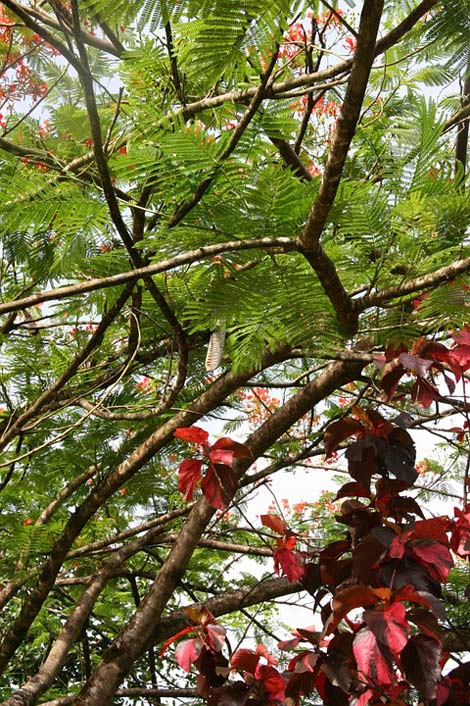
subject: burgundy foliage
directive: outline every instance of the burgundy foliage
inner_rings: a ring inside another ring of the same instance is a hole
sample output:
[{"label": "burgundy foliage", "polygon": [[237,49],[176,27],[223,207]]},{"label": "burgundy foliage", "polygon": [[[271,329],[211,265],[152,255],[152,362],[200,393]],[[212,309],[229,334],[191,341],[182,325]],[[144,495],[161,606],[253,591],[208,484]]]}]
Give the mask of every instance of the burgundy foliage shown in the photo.
[{"label": "burgundy foliage", "polygon": [[[336,519],[345,529],[344,539],[331,542],[315,553],[297,549],[301,537],[290,529],[284,519],[275,514],[261,515],[261,524],[275,535],[274,570],[292,581],[299,581],[315,599],[315,610],[320,607],[321,629],[295,629],[292,639],[279,643],[279,649],[293,654],[284,672],[262,644],[255,650],[240,648],[233,654],[229,664],[221,654],[226,633],[209,614],[198,617],[197,628],[189,627],[176,635],[168,643],[195,629],[197,635],[178,644],[176,658],[184,670],[195,664],[199,672],[199,692],[212,706],[300,705],[302,697],[316,692],[325,706],[405,706],[415,693],[424,706],[461,706],[470,703],[470,664],[464,664],[443,675],[447,654],[443,652],[440,622],[445,618],[440,589],[447,581],[454,562],[451,552],[465,560],[470,560],[470,506],[455,509],[455,516],[425,519],[417,501],[408,494],[416,478],[414,442],[406,429],[408,415],[400,414],[394,421],[384,418],[376,409],[355,407],[350,415],[330,424],[323,437],[327,456],[344,447],[351,479],[338,490],[336,500],[343,500]],[[382,364],[381,386],[386,400],[402,394],[400,383],[407,371],[415,379],[407,389],[413,400],[426,407],[440,396],[433,376],[443,374],[450,390],[470,366],[470,329],[453,335],[455,345],[451,350],[437,342],[420,339],[409,352],[404,346],[389,348]],[[233,459],[249,456],[248,448],[224,438],[210,446],[203,429],[178,429],[175,436],[196,443],[202,450],[203,458],[182,461],[179,477],[180,491],[190,500],[198,482],[211,505],[224,508],[228,481],[221,478],[230,472]],[[204,463],[209,467],[202,477]]]}]

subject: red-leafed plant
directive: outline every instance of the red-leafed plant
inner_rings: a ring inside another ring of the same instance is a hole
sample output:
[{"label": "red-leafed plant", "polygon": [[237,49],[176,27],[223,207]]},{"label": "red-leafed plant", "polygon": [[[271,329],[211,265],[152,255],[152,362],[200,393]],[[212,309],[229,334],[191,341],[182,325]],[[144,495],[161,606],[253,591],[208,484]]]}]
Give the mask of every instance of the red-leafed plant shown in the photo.
[{"label": "red-leafed plant", "polygon": [[[194,426],[189,428],[179,428],[174,432],[174,436],[182,440],[196,444],[202,453],[202,458],[190,458],[182,461],[179,468],[178,481],[178,487],[185,500],[193,500],[195,488],[199,485],[208,502],[216,509],[225,509],[233,496],[237,488],[237,476],[232,466],[234,459],[251,458],[251,452],[246,446],[227,437],[221,438],[211,445],[208,443],[209,433],[199,427]],[[206,472],[202,471],[206,465]]]},{"label": "red-leafed plant", "polygon": [[[301,584],[314,598],[321,610],[322,630],[295,630],[293,639],[278,644],[283,651],[295,652],[283,673],[262,647],[236,650],[227,667],[214,669],[214,678],[201,659],[202,653],[213,664],[222,662],[221,642],[214,643],[206,636],[183,641],[177,648],[177,662],[186,669],[193,663],[198,669],[203,686],[200,692],[214,706],[277,704],[300,705],[304,696],[317,692],[325,706],[407,705],[411,694],[417,693],[421,703],[431,706],[454,706],[468,702],[470,671],[459,667],[442,677],[445,656],[441,624],[445,617],[440,588],[445,584],[454,563],[451,551],[466,560],[470,555],[470,513],[456,508],[454,520],[446,517],[425,518],[417,501],[407,494],[416,478],[414,444],[399,415],[394,423],[374,409],[355,406],[350,415],[328,425],[324,435],[325,452],[329,455],[346,443],[345,455],[351,480],[339,489],[335,501],[343,500],[336,518],[345,529],[345,538],[331,542],[317,552],[296,550],[299,537],[277,513],[261,515],[261,524],[277,535],[273,556],[275,572]],[[228,465],[241,450],[226,438],[209,447],[204,430],[195,428],[176,432],[178,437],[197,442],[208,463]],[[436,364],[437,356],[457,373],[455,361],[438,346],[429,346],[429,367]],[[196,466],[198,479],[204,459],[197,459]],[[232,679],[230,673],[237,672],[242,678]],[[192,462],[183,462],[184,469]]]}]

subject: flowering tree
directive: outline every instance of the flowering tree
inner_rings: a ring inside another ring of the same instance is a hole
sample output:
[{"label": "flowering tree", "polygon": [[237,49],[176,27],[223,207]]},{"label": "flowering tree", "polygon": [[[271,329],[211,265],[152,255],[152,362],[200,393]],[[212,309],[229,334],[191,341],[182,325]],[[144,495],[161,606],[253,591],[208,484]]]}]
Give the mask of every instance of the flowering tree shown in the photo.
[{"label": "flowering tree", "polygon": [[[467,162],[470,103],[469,15],[465,0],[352,3],[347,13],[335,3],[270,0],[17,2],[0,2],[1,302],[0,504],[2,509],[0,675],[2,706],[102,706],[121,696],[131,703],[174,701],[230,706],[281,704],[458,706],[469,702],[468,572],[470,530],[467,375],[470,368],[470,331],[467,314],[470,264]],[[313,624],[293,625],[294,635],[280,634],[272,601],[301,593],[313,609]],[[258,491],[280,476],[292,480],[298,467],[305,467],[303,502],[262,501]],[[443,445],[442,459],[416,458],[415,435]],[[343,473],[337,493],[320,495],[322,473]],[[241,556],[262,563],[262,578],[235,570]],[[447,515],[435,498],[454,501]]]}]

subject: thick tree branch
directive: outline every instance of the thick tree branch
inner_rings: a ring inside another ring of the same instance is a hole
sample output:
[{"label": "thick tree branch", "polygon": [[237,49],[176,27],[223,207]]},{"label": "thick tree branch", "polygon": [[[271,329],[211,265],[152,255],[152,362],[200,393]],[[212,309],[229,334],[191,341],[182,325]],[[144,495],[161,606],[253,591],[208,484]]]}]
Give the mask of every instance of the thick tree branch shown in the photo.
[{"label": "thick tree branch", "polygon": [[[208,503],[205,497],[201,497],[196,504],[153,584],[133,617],[114,642],[78,699],[79,706],[105,706],[114,695],[120,683],[138,657],[147,647],[168,601],[179,582],[204,531],[215,511]],[[258,458],[280,435],[286,431],[315,404],[341,385],[355,378],[363,364],[332,363],[326,370],[271,415],[247,440],[247,445],[251,451],[254,459]],[[240,479],[251,464],[251,460],[237,462],[237,471]]]},{"label": "thick tree branch", "polygon": [[[55,579],[73,543],[87,522],[111,495],[116,491],[154,456],[156,452],[173,439],[174,432],[178,427],[191,425],[202,416],[220,404],[225,398],[262,369],[285,359],[289,353],[286,349],[266,354],[261,364],[257,368],[237,374],[229,372],[217,379],[211,387],[192,403],[190,410],[180,412],[152,433],[90,493],[88,497],[75,511],[68,520],[62,533],[51,549],[50,557],[45,563],[37,582],[24,603],[17,618],[5,633],[0,648],[0,670],[4,671],[10,659],[20,644],[54,584]],[[163,578],[169,580],[168,587],[175,576],[172,557]],[[201,502],[203,506],[202,515],[210,519],[213,509]],[[197,519],[199,510],[193,514]],[[189,547],[193,547],[188,537]]]},{"label": "thick tree branch", "polygon": [[323,288],[331,302],[346,333],[353,334],[357,331],[357,317],[351,300],[343,286],[334,265],[320,244],[320,238],[335,198],[348,152],[361,112],[366,89],[375,53],[375,41],[379,29],[383,6],[383,0],[365,0],[362,10],[356,51],[342,109],[318,194],[311,210],[303,232],[298,240],[300,249],[316,273]]}]

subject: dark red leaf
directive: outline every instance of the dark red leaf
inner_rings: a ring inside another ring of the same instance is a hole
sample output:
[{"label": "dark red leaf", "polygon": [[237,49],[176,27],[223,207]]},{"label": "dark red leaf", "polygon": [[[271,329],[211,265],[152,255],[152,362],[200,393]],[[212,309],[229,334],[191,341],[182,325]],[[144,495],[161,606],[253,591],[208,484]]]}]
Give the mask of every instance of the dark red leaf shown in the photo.
[{"label": "dark red leaf", "polygon": [[426,635],[418,634],[420,635],[413,635],[409,640],[401,655],[401,666],[405,673],[407,680],[411,682],[416,688],[421,698],[428,704],[436,697],[437,685],[441,677],[441,669],[440,665],[441,653],[441,646],[437,641]]},{"label": "dark red leaf", "polygon": [[185,441],[192,442],[200,445],[204,445],[208,438],[208,432],[197,426],[192,427],[184,428],[177,428],[174,433],[175,437]]},{"label": "dark red leaf", "polygon": [[433,614],[424,608],[419,607],[415,607],[407,612],[407,619],[412,622],[424,633],[440,643],[442,643],[442,632],[437,619]]},{"label": "dark red leaf", "polygon": [[198,637],[185,640],[178,644],[175,653],[176,660],[180,667],[189,672],[193,663],[197,660],[200,655],[204,645],[203,641]]},{"label": "dark red leaf", "polygon": [[320,562],[324,562],[333,559],[337,558],[343,555],[344,553],[349,551],[351,547],[351,542],[346,540],[338,540],[329,544],[321,551],[319,556]]},{"label": "dark red leaf", "polygon": [[407,643],[410,630],[410,626],[406,619],[406,610],[404,605],[399,602],[394,602],[387,608],[383,610],[377,609],[369,609],[365,610],[363,618],[366,623],[374,635],[381,649],[385,655],[391,654],[396,661],[401,651]]},{"label": "dark red leaf", "polygon": [[287,530],[287,526],[284,520],[282,520],[278,515],[270,514],[265,515],[261,515],[260,517],[262,525],[271,529],[278,534],[282,536],[286,534]]},{"label": "dark red leaf", "polygon": [[419,563],[413,558],[406,555],[399,559],[393,559],[382,564],[377,574],[377,579],[384,585],[393,585],[394,589],[399,589],[410,583],[416,591],[425,592],[431,596],[440,596],[441,592],[441,588],[440,583],[431,577],[426,567]]},{"label": "dark red leaf", "polygon": [[348,469],[350,476],[360,483],[369,490],[371,478],[378,470],[375,438],[370,434],[349,445],[345,455],[348,461]]},{"label": "dark red leaf", "polygon": [[320,568],[319,564],[313,562],[309,562],[304,565],[304,574],[301,580],[304,588],[309,593],[314,596],[321,584]]},{"label": "dark red leaf", "polygon": [[227,684],[217,688],[211,689],[206,697],[208,706],[245,706],[249,697],[251,689],[243,682],[237,681],[233,684]]},{"label": "dark red leaf", "polygon": [[449,549],[438,542],[435,542],[434,540],[422,538],[410,542],[410,551],[421,563],[425,565],[431,576],[438,581],[444,583],[447,581],[450,571],[453,566],[453,561]]},{"label": "dark red leaf", "polygon": [[413,440],[407,431],[396,426],[389,434],[387,439],[377,439],[377,453],[379,469],[390,473],[398,479],[406,482],[412,485],[416,479],[418,475],[415,469],[416,452]]},{"label": "dark red leaf", "polygon": [[226,680],[229,673],[229,664],[226,658],[220,652],[216,652],[204,646],[199,657],[194,664],[199,673],[197,679],[197,687],[198,693],[202,696],[207,697],[213,687],[220,687]]},{"label": "dark red leaf", "polygon": [[215,450],[213,446],[209,451],[207,455],[210,460],[214,464],[220,464],[224,465],[231,466],[234,456],[233,451],[224,449],[216,449]]},{"label": "dark red leaf", "polygon": [[323,702],[324,706],[348,706],[350,702],[348,695],[341,689],[331,684],[325,672],[321,670],[319,673],[315,683],[315,686]]},{"label": "dark red leaf", "polygon": [[344,418],[329,425],[326,430],[324,436],[324,448],[328,458],[342,441],[357,433],[364,432],[364,427],[360,422],[356,420],[348,418]]},{"label": "dark red leaf", "polygon": [[381,478],[375,483],[376,491],[375,507],[381,512],[384,511],[391,498],[398,496],[400,492],[410,487],[409,483],[403,480],[397,480],[385,478]]},{"label": "dark red leaf", "polygon": [[228,437],[224,437],[219,439],[212,445],[211,450],[224,450],[233,452],[233,458],[251,458],[252,456],[250,449],[245,445],[235,441]]},{"label": "dark red leaf", "polygon": [[400,522],[404,519],[413,515],[417,515],[421,517],[424,517],[421,507],[414,498],[406,496],[399,496],[390,500],[384,513],[385,517],[391,517]]},{"label": "dark red leaf", "polygon": [[210,465],[201,482],[201,488],[207,500],[212,507],[222,510],[225,509],[231,500],[238,486],[237,476],[229,466],[218,464],[216,465]]},{"label": "dark red leaf", "polygon": [[385,401],[390,401],[393,397],[400,380],[405,373],[405,369],[397,357],[383,366],[382,370],[381,387],[384,392],[383,396]]},{"label": "dark red leaf", "polygon": [[363,485],[359,482],[350,482],[343,485],[339,490],[335,498],[335,501],[343,497],[361,497],[370,498],[370,490]]},{"label": "dark red leaf", "polygon": [[230,667],[233,669],[254,674],[255,670],[260,658],[253,650],[241,648],[234,653],[230,661]]},{"label": "dark red leaf", "polygon": [[384,546],[377,538],[372,535],[368,535],[355,547],[352,556],[352,573],[355,580],[359,583],[368,583],[371,579],[371,571],[375,573],[374,567],[377,563],[379,559],[384,553]]},{"label": "dark red leaf", "polygon": [[411,397],[414,402],[419,404],[426,408],[430,406],[432,402],[440,398],[440,394],[437,388],[427,380],[421,377],[418,377],[411,390]]},{"label": "dark red leaf", "polygon": [[202,460],[198,459],[186,459],[180,464],[178,476],[178,490],[182,493],[184,500],[192,501],[195,488],[201,476]]},{"label": "dark red leaf", "polygon": [[363,627],[356,635],[353,644],[353,651],[360,676],[368,682],[372,681],[383,688],[387,688],[391,684],[394,679],[394,673],[392,661],[386,658],[380,649],[376,637],[369,627]]}]

